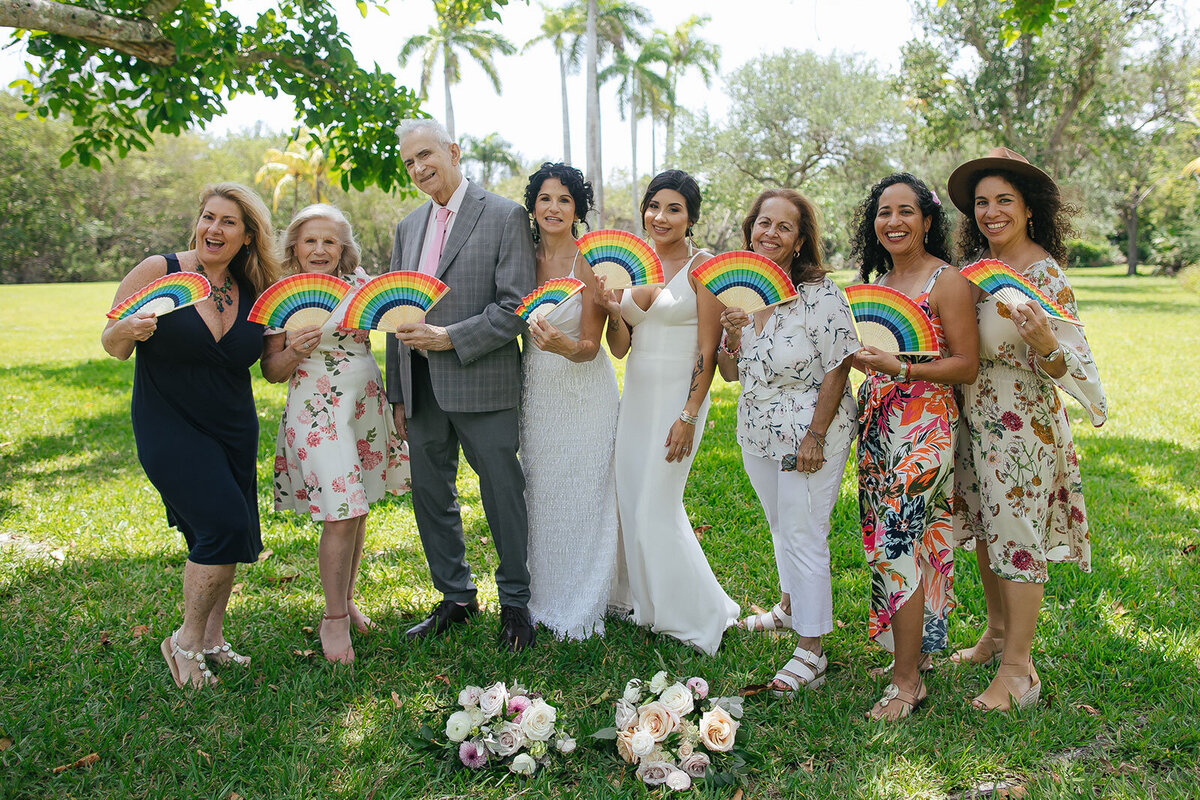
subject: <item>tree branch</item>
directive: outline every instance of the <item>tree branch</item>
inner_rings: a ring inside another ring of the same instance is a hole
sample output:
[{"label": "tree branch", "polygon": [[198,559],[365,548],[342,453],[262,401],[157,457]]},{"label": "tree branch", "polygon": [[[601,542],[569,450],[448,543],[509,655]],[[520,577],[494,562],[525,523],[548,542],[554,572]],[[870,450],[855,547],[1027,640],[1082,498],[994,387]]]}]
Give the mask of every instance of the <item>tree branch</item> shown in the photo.
[{"label": "tree branch", "polygon": [[[161,66],[171,66],[176,60],[174,43],[166,39],[156,23],[145,19],[127,19],[49,0],[0,0],[0,26],[38,31],[70,37],[122,52]],[[172,6],[177,3],[164,1],[154,6]]]}]

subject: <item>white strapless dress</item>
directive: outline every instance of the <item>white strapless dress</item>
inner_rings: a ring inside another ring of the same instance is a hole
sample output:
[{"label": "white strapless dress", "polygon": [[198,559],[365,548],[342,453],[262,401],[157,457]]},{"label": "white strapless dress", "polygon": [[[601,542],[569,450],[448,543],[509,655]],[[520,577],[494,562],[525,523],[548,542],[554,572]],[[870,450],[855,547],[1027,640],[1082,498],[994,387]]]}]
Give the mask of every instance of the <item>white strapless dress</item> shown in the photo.
[{"label": "white strapless dress", "polygon": [[697,298],[687,278],[691,262],[672,278],[644,312],[627,290],[621,304],[623,318],[634,328],[616,431],[616,471],[621,543],[618,573],[611,600],[614,605],[631,607],[634,622],[683,641],[710,655],[719,648],[725,629],[736,622],[740,608],[721,588],[693,531],[683,505],[684,487],[704,430],[709,403],[707,396],[700,410],[691,454],[681,462],[666,462],[664,445],[668,432],[685,404],[697,355]]},{"label": "white strapless dress", "polygon": [[[606,351],[601,350],[591,362],[577,363],[537,348],[527,337],[523,343],[523,383],[520,460],[525,475],[529,530],[528,564],[531,596],[528,607],[533,622],[543,624],[558,638],[580,639],[604,632],[603,618],[614,573],[617,547],[617,518],[613,463],[614,442],[619,396],[613,368]],[[574,296],[550,313],[549,321],[571,338],[579,338],[582,312],[582,295]]]}]

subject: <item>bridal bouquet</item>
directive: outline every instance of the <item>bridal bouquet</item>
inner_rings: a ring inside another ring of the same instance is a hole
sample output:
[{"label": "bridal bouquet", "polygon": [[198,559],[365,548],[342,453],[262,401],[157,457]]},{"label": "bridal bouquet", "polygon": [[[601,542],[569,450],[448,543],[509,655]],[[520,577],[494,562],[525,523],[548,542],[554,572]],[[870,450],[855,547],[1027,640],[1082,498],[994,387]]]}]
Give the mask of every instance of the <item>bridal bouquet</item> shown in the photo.
[{"label": "bridal bouquet", "polygon": [[674,681],[665,670],[657,673],[647,683],[635,678],[627,683],[615,707],[614,726],[594,732],[593,738],[615,740],[618,755],[627,763],[637,765],[637,776],[648,786],[666,785],[673,790],[686,790],[698,779],[717,785],[732,785],[744,774],[745,762],[738,748],[743,710],[741,697],[720,697],[710,700],[708,683],[700,676]]},{"label": "bridal bouquet", "polygon": [[[516,685],[510,688],[498,681],[485,689],[475,686],[467,686],[459,692],[457,700],[461,709],[450,714],[445,723],[445,737],[460,763],[471,769],[481,769],[489,765],[496,766],[507,762],[508,771],[520,775],[532,775],[541,767],[548,765],[554,752],[565,755],[574,751],[576,743],[557,723],[557,710],[544,701],[539,694],[529,692]],[[422,735],[431,742],[436,738],[436,732],[422,725]]]}]

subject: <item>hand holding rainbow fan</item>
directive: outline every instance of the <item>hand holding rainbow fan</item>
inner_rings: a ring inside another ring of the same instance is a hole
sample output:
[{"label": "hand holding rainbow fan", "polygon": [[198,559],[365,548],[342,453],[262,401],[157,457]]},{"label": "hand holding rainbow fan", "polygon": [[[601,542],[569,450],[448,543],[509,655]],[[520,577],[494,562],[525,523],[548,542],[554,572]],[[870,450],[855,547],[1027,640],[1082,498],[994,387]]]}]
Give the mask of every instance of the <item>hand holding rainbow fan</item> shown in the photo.
[{"label": "hand holding rainbow fan", "polygon": [[796,297],[797,291],[789,276],[779,265],[762,255],[748,251],[732,251],[712,258],[691,271],[691,275],[704,285],[727,307],[739,307],[748,314],[786,302]]},{"label": "hand holding rainbow fan", "polygon": [[448,286],[433,276],[413,271],[394,271],[375,277],[362,286],[348,304],[342,324],[345,329],[394,331],[397,326],[401,324],[421,322],[426,314],[449,290]]},{"label": "hand holding rainbow fan", "polygon": [[582,291],[585,287],[584,282],[572,277],[563,277],[549,280],[525,296],[515,313],[528,322],[535,313],[541,316],[545,316],[571,297]]},{"label": "hand holding rainbow fan", "polygon": [[282,328],[291,332],[305,327],[323,325],[349,291],[349,286],[343,281],[331,275],[316,273],[302,273],[283,278],[264,291],[255,302],[248,316],[248,321],[274,328]]},{"label": "hand holding rainbow fan", "polygon": [[1010,307],[1031,300],[1039,304],[1051,320],[1060,320],[1080,327],[1084,324],[1059,303],[1048,296],[1025,277],[1004,262],[996,259],[984,259],[962,268],[960,273],[969,280]]},{"label": "hand holding rainbow fan", "polygon": [[885,286],[858,283],[845,289],[859,338],[862,343],[895,355],[940,355],[936,333],[931,321],[914,300],[896,290]]},{"label": "hand holding rainbow fan", "polygon": [[120,320],[139,311],[146,311],[162,316],[173,311],[199,302],[209,297],[211,293],[211,285],[204,275],[194,272],[176,272],[162,276],[115,305],[106,315],[109,319]]},{"label": "hand holding rainbow fan", "polygon": [[605,229],[589,232],[577,240],[578,249],[597,276],[604,276],[606,289],[623,289],[639,286],[662,285],[666,280],[659,258],[648,244],[636,236],[624,231]]}]

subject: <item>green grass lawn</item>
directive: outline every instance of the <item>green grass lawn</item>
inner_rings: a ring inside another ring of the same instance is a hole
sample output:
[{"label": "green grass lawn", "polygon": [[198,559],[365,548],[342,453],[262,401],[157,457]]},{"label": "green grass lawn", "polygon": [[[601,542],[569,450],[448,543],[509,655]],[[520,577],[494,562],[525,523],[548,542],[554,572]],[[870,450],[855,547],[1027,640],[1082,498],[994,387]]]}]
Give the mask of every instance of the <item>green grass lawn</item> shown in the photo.
[{"label": "green grass lawn", "polygon": [[[352,670],[326,664],[313,631],[321,608],[314,523],[271,510],[270,460],[285,388],[254,379],[261,426],[259,477],[266,559],[239,572],[225,632],[254,662],[248,670],[222,669],[222,686],[202,693],[175,690],[157,645],[181,620],[182,537],[166,527],[161,503],[136,461],[128,416],[133,364],[108,359],[97,343],[114,285],[0,286],[0,797],[232,797],[644,797],[648,793],[614,754],[585,740],[564,768],[524,781],[500,773],[480,775],[428,761],[415,735],[421,721],[440,726],[458,687],[503,679],[542,689],[577,736],[611,724],[611,689],[658,669],[657,651],[677,672],[704,675],[720,694],[769,679],[790,653],[789,641],[732,631],[713,659],[622,622],[610,622],[607,638],[564,644],[543,636],[536,648],[518,655],[498,653],[494,557],[473,475],[459,474],[469,555],[487,608],[475,623],[442,640],[411,645],[401,633],[435,602],[407,497],[383,502],[371,513],[359,604],[383,629],[355,641],[358,662]],[[1094,573],[1053,569],[1034,653],[1045,688],[1038,708],[1021,714],[981,716],[966,704],[992,677],[988,668],[953,668],[942,658],[928,680],[929,702],[911,721],[891,727],[862,719],[887,680],[868,676],[889,657],[866,642],[867,575],[861,551],[852,465],[845,476],[831,537],[837,629],[825,641],[832,665],[826,688],[788,703],[759,695],[746,700],[753,770],[746,797],[969,797],[984,782],[1003,780],[1024,785],[1030,797],[1194,797],[1200,774],[1200,456],[1200,298],[1169,278],[1127,279],[1115,268],[1071,273],[1110,402],[1110,421],[1097,431],[1071,406],[1093,535]],[[736,386],[720,384],[685,499],[715,571],[736,602],[769,606],[778,594],[769,536],[742,466],[734,434]],[[952,646],[969,645],[983,623],[983,602],[973,558],[962,556],[956,573],[959,607],[951,617]],[[53,772],[95,752],[95,764]]]}]

